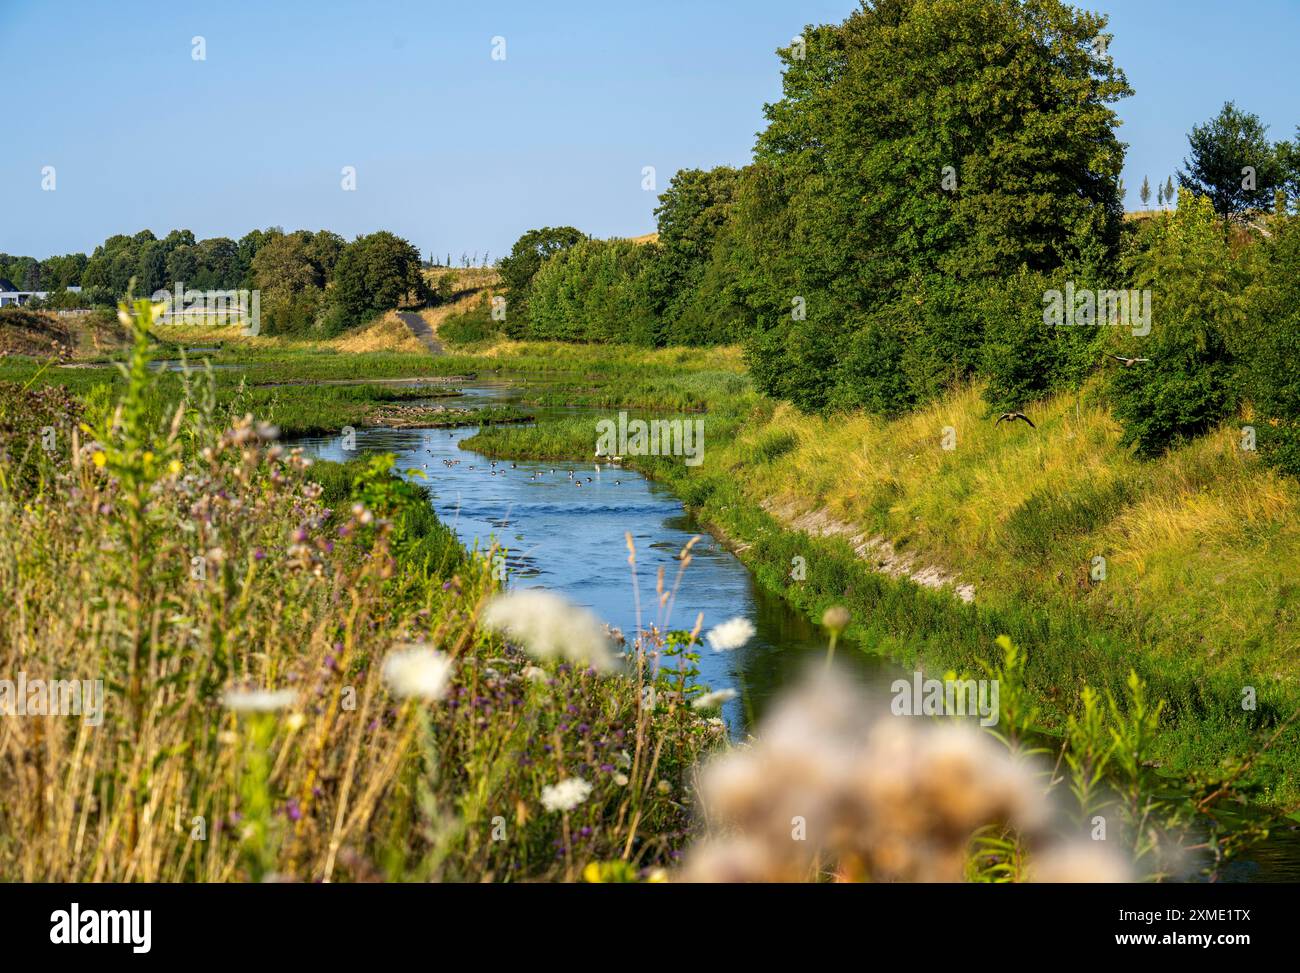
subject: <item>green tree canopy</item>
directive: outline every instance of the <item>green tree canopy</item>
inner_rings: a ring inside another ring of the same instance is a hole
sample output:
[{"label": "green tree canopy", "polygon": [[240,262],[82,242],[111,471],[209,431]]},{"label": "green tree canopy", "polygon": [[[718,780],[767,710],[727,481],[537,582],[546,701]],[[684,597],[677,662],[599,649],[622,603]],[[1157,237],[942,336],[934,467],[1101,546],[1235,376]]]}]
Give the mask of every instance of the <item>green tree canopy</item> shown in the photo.
[{"label": "green tree canopy", "polygon": [[[1111,103],[1131,93],[1123,75],[1093,44],[1107,20],[1054,0],[879,0],[834,26],[808,27],[800,44],[779,51],[784,64],[783,97],[765,109],[769,121],[736,198],[737,258],[751,264],[736,275],[750,305],[755,336],[775,328],[780,336],[751,342],[749,358],[767,391],[785,392],[804,408],[821,408],[832,402],[879,399],[836,388],[867,373],[845,358],[859,354],[896,371],[916,362],[919,393],[928,395],[936,381],[970,372],[978,363],[979,333],[961,289],[1020,270],[1049,271],[1078,256],[1080,240],[1093,240],[1114,251],[1123,214],[1117,183],[1124,156]],[[907,354],[875,354],[867,344],[872,334]],[[881,318],[876,313],[898,301],[903,306]],[[881,376],[884,387],[898,389],[903,382]],[[779,376],[782,383],[765,385],[761,376]]]},{"label": "green tree canopy", "polygon": [[502,282],[507,289],[508,307],[506,331],[513,336],[519,336],[527,321],[529,300],[534,277],[544,262],[556,254],[586,239],[585,234],[571,226],[539,228],[527,231],[513,244],[510,254],[500,260],[498,266]]},{"label": "green tree canopy", "polygon": [[423,300],[426,295],[426,286],[422,275],[419,251],[410,243],[386,230],[360,237],[343,247],[334,265],[333,301],[343,312],[348,323],[356,323],[410,301]]},{"label": "green tree canopy", "polygon": [[1217,214],[1226,219],[1252,209],[1272,209],[1275,189],[1283,182],[1277,152],[1266,136],[1267,128],[1256,115],[1239,111],[1232,102],[1227,102],[1216,117],[1203,125],[1194,126],[1189,136],[1191,154],[1178,174],[1180,185],[1210,199]]}]

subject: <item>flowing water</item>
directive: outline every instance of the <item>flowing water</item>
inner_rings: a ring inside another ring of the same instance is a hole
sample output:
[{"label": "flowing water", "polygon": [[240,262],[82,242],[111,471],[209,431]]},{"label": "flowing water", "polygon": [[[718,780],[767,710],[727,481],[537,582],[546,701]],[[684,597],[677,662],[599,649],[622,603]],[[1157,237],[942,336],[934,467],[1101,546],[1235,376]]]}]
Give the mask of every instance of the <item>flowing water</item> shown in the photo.
[{"label": "flowing water", "polygon": [[[825,659],[827,643],[820,629],[782,599],[761,588],[737,557],[697,526],[670,490],[634,472],[613,466],[492,459],[459,446],[476,428],[452,429],[358,429],[355,452],[344,453],[340,437],[309,437],[294,441],[319,458],[341,461],[366,453],[395,453],[399,470],[416,469],[425,474],[436,511],[467,546],[485,549],[494,541],[506,548],[511,587],[545,587],[587,608],[632,639],[639,623],[625,535],[631,533],[636,547],[642,625],[690,629],[701,612],[705,630],[738,615],[752,621],[757,635],[739,651],[719,653],[703,647],[698,681],[713,689],[730,688],[738,693],[721,711],[735,735],[742,735],[781,688],[798,679],[803,668]],[[1300,830],[1281,830],[1227,870],[1223,878],[1238,881],[1300,881]],[[889,660],[842,641],[835,658],[871,695],[884,698],[893,679],[912,676]],[[528,394],[522,383],[505,378],[466,385],[457,396],[429,401],[453,408],[519,404]],[[668,619],[657,612],[656,576],[662,566],[667,589],[677,581],[682,547],[699,535]],[[574,409],[532,410],[536,414],[573,414]]]},{"label": "flowing water", "polygon": [[[617,466],[493,460],[457,446],[473,429],[365,429],[357,431],[357,453],[344,454],[339,437],[296,440],[316,457],[339,461],[369,452],[392,452],[400,470],[417,469],[426,475],[436,512],[468,545],[486,549],[493,539],[505,548],[511,587],[540,587],[559,592],[625,633],[630,643],[638,625],[636,591],[639,587],[642,626],[691,629],[702,613],[704,630],[737,616],[751,620],[757,632],[747,645],[733,652],[701,651],[699,682],[713,689],[732,688],[739,694],[724,705],[722,715],[737,734],[747,727],[777,690],[797,679],[803,666],[824,660],[828,645],[820,629],[778,597],[762,589],[737,557],[697,526],[667,488]],[[842,640],[835,657],[868,689],[884,693],[903,670]],[[656,590],[657,574],[662,567],[667,590],[677,582],[682,548],[698,535],[668,618],[660,615]],[[625,535],[630,533],[636,548],[636,589],[630,567]],[[459,461],[449,468],[443,460]]]}]

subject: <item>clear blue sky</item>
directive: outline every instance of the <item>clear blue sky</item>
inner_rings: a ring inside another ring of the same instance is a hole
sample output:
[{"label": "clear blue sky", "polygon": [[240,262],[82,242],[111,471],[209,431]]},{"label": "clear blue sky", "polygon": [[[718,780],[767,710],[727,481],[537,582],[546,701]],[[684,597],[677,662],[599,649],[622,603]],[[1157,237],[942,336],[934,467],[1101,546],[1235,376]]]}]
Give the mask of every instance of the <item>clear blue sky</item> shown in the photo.
[{"label": "clear blue sky", "polygon": [[[190,228],[199,236],[239,236],[255,227],[329,228],[349,237],[384,227],[408,238],[425,252],[505,251],[523,229],[569,223],[598,236],[639,234],[653,229],[654,194],[641,190],[642,166],[655,165],[660,189],[678,167],[745,163],[762,120],[760,107],[780,94],[775,50],[808,23],[839,22],[856,6],[855,0],[685,0],[570,2],[376,0],[360,3],[286,0],[185,2],[0,0],[0,53],[7,107],[0,163],[0,251],[37,256],[91,249],[111,233]],[[1144,172],[1156,180],[1172,173],[1186,153],[1186,131],[1231,99],[1262,117],[1274,138],[1290,137],[1300,121],[1299,0],[1084,0],[1080,5],[1112,14],[1113,53],[1138,94],[1118,106],[1130,152],[1125,178],[1132,208]],[[339,189],[344,165],[357,168],[357,192]],[[56,166],[57,191],[41,191],[41,168]],[[191,37],[206,38],[207,61],[191,60]],[[506,38],[506,61],[492,60],[492,38]]]}]

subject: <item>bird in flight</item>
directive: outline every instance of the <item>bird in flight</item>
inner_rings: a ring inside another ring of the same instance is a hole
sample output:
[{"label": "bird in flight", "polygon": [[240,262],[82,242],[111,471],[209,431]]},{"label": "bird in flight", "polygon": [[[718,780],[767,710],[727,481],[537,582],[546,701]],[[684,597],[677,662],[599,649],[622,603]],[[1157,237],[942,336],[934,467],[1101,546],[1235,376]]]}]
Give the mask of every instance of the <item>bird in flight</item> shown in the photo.
[{"label": "bird in flight", "polygon": [[1110,353],[1109,357],[1113,358],[1119,362],[1125,367],[1131,367],[1136,364],[1149,362],[1150,358],[1138,357],[1134,357],[1128,358]]},{"label": "bird in flight", "polygon": [[1023,420],[1032,428],[1036,428],[1035,424],[1024,414],[1020,412],[1007,412],[1000,415],[995,425],[999,424],[1003,421],[1008,421],[1013,422],[1017,420]]}]

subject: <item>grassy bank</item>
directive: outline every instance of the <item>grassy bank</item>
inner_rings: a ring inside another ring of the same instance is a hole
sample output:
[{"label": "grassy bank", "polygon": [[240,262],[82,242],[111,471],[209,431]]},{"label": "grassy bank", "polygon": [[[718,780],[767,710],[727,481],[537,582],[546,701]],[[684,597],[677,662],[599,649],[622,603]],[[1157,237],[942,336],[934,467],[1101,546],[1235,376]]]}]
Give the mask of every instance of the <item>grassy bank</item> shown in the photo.
[{"label": "grassy bank", "polygon": [[[1086,684],[1118,691],[1134,667],[1169,704],[1158,752],[1166,771],[1208,780],[1224,775],[1300,703],[1290,651],[1300,637],[1293,569],[1300,563],[1300,491],[1240,450],[1232,426],[1152,462],[1137,460],[1119,446],[1119,430],[1093,389],[1040,402],[1030,411],[1038,429],[992,422],[974,386],[892,423],[857,414],[813,418],[755,394],[736,349],[658,349],[497,341],[473,354],[345,353],[305,342],[251,339],[222,345],[211,361],[229,367],[212,372],[216,403],[236,414],[253,413],[287,433],[332,432],[431,391],[382,385],[328,385],[348,379],[504,374],[521,382],[529,406],[575,405],[608,410],[702,417],[705,423],[705,463],[689,469],[678,460],[629,457],[628,463],[667,483],[720,534],[729,537],[760,578],[814,615],[832,601],[852,607],[857,635],[907,662],[974,671],[994,657],[993,638],[1008,633],[1031,653],[1028,678],[1051,724],[1060,725]],[[470,444],[499,455],[586,459],[594,449],[593,418],[487,430]],[[1300,747],[1287,734],[1249,768],[1261,801],[1294,803]],[[38,380],[66,385],[101,416],[121,389],[116,371],[45,368]],[[158,376],[157,418],[182,394],[182,379],[171,373]],[[39,363],[11,358],[0,364],[0,377],[30,381]],[[935,591],[873,570],[882,563],[896,574],[925,575],[948,583]],[[952,596],[958,583],[975,592],[972,606]],[[201,329],[182,342],[213,343],[212,329]],[[806,578],[791,577],[795,557],[806,560]]]},{"label": "grassy bank", "polygon": [[[598,414],[483,429],[467,446],[500,456],[590,460],[598,417],[657,415],[705,422],[704,463],[692,469],[677,458],[627,457],[624,462],[665,483],[750,566],[760,581],[814,617],[833,604],[852,610],[851,636],[932,674],[1007,672],[1001,635],[1023,648],[1033,730],[1049,741],[1075,741],[1085,686],[1117,701],[1112,726],[1138,725],[1130,669],[1166,704],[1156,736],[1129,747],[1190,795],[1172,814],[1235,783],[1208,805],[1218,815],[1226,795],[1281,807],[1296,799],[1294,729],[1260,752],[1262,743],[1295,708],[1284,563],[1294,563],[1294,489],[1231,449],[1227,431],[1150,464],[1124,453],[1103,404],[1085,396],[1042,402],[1031,412],[1039,427],[993,425],[972,388],[895,423],[853,415],[807,417],[754,393],[736,350],[688,351],[498,342],[470,354],[341,353],[332,348],[283,342],[222,347],[203,377],[152,372],[133,408],[157,441],[167,441],[177,403],[189,402],[176,438],[182,472],[155,475],[153,550],[138,568],[151,578],[149,617],[187,619],[146,638],[152,678],[184,688],[183,723],[155,723],[148,707],[114,730],[116,741],[199,739],[192,752],[156,756],[169,768],[164,800],[235,829],[250,802],[265,818],[249,839],[266,849],[252,856],[243,836],[190,861],[193,842],[174,829],[141,852],[126,839],[157,779],[103,755],[99,773],[120,781],[94,839],[128,862],[123,871],[76,872],[40,853],[7,852],[13,873],[239,879],[282,870],[297,877],[573,878],[590,862],[626,860],[644,876],[680,849],[691,827],[687,780],[712,725],[675,714],[650,731],[632,683],[568,670],[551,673],[545,692],[525,675],[526,659],[479,624],[481,608],[498,583],[485,560],[458,550],[423,502],[381,471],[323,465],[295,473],[281,459],[244,481],[202,461],[204,443],[245,413],[289,431],[335,432],[358,416],[436,396],[437,390],[341,380],[468,375],[510,377],[531,406],[585,406]],[[28,506],[3,535],[11,572],[1,580],[24,598],[18,658],[85,667],[64,624],[38,621],[62,612],[131,645],[121,579],[137,555],[118,521],[120,471],[105,484],[85,449],[73,471],[42,467],[29,489],[76,490],[77,499]],[[242,751],[221,750],[256,725],[213,708],[218,685],[282,686],[353,686],[373,717],[364,732],[337,711],[298,706],[267,724],[275,768],[261,793],[245,789]],[[412,718],[400,700],[388,700],[375,660],[408,640],[453,647],[456,706]],[[91,424],[107,424],[128,385],[115,369],[58,370],[11,358],[0,369],[27,384],[66,386]],[[600,785],[580,824],[537,811],[539,789],[575,773]],[[224,513],[194,537],[184,527],[194,503],[224,493],[238,501],[244,522]],[[118,614],[75,613],[53,576],[73,577]],[[186,589],[182,575],[195,556],[222,579],[218,592]],[[640,783],[625,793],[623,754],[657,755],[637,763]],[[272,448],[243,424],[236,441],[264,459]],[[65,655],[48,661],[34,646],[39,623]],[[284,491],[282,507],[248,518],[249,503]],[[459,698],[467,692],[490,709],[464,723]],[[482,835],[502,825],[525,836],[509,848]],[[67,740],[48,753],[48,766],[69,775]],[[379,531],[348,513],[357,502],[386,525]],[[196,687],[178,661],[194,657],[205,681]],[[1234,618],[1226,589],[1239,591],[1249,611]],[[632,734],[646,750],[602,751]],[[41,809],[66,830],[73,808]],[[9,830],[27,835],[43,825],[28,815]],[[1240,708],[1244,685],[1257,693],[1256,709]],[[1096,555],[1107,558],[1104,580],[1090,574]],[[284,567],[309,548],[310,569]],[[84,551],[118,551],[88,567]],[[932,588],[877,569],[928,577]],[[299,717],[315,728],[312,756]],[[954,596],[958,584],[974,590],[972,603]],[[354,681],[329,683],[342,664]],[[308,540],[288,543],[306,523]]]}]

